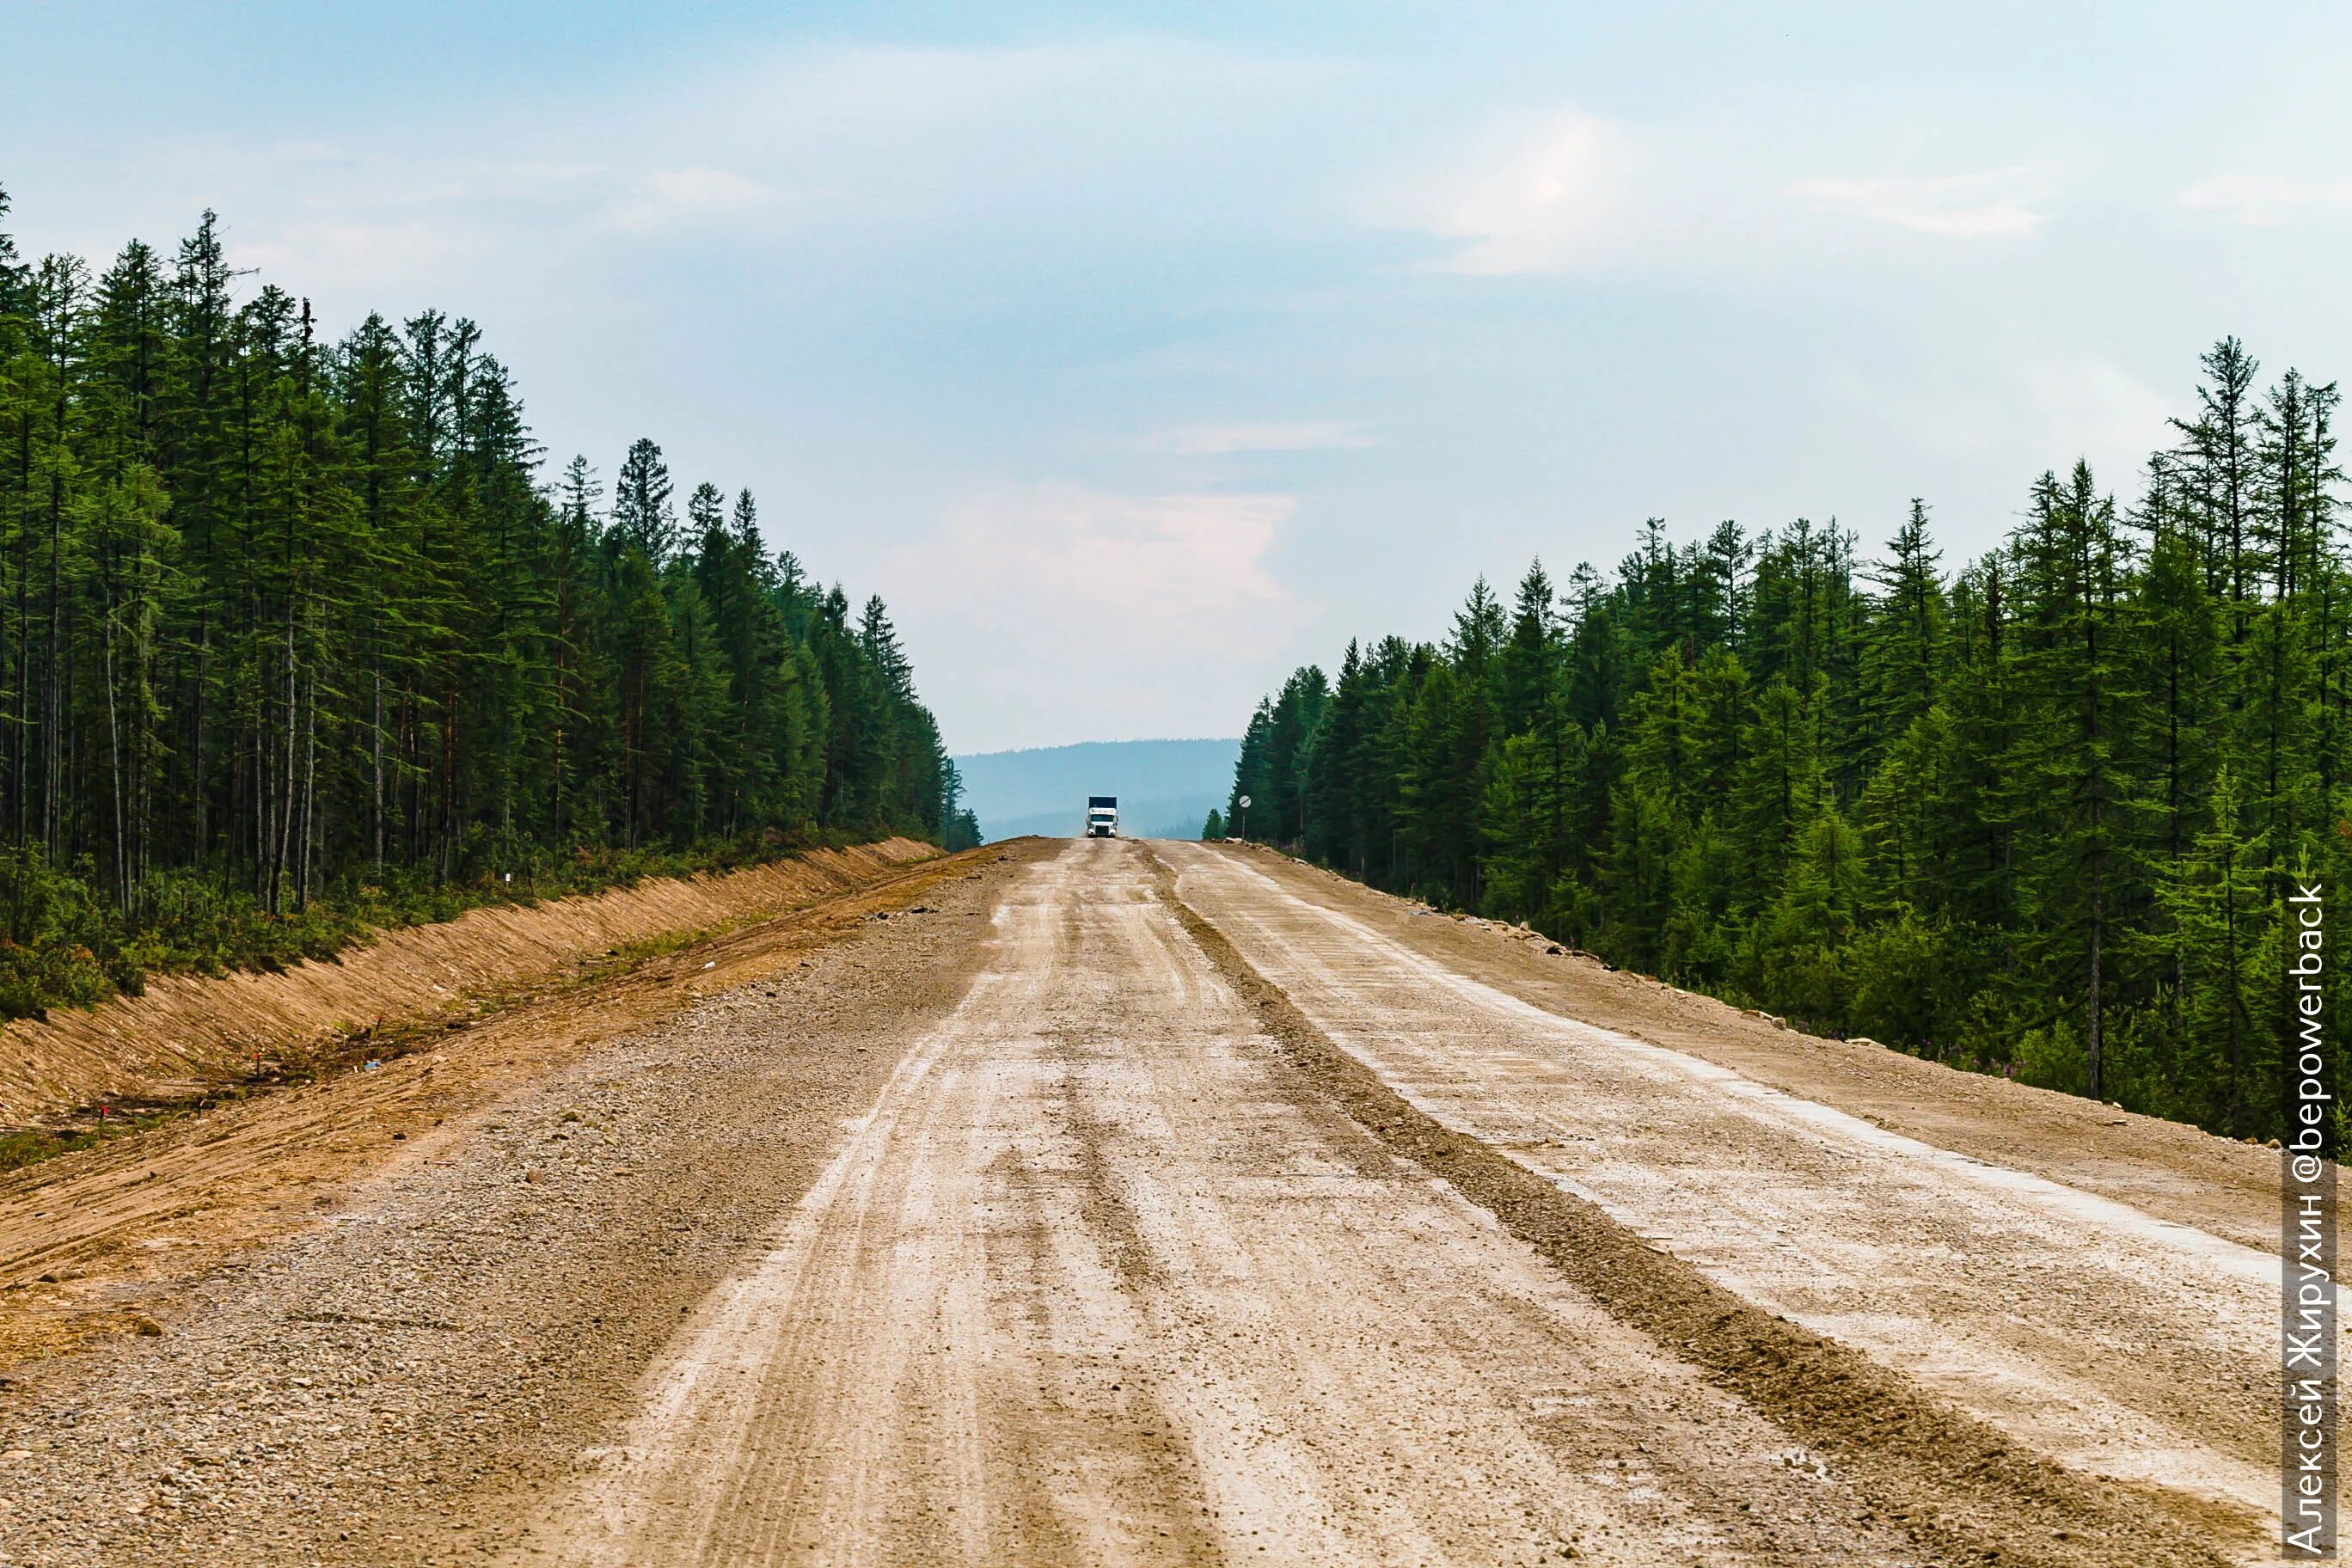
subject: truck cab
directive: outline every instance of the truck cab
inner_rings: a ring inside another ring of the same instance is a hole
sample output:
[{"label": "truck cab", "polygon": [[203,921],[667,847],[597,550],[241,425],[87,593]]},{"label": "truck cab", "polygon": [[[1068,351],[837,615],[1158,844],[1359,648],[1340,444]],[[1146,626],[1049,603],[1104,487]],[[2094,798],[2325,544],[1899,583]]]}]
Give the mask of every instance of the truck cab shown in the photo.
[{"label": "truck cab", "polygon": [[1085,836],[1088,837],[1117,837],[1117,800],[1115,796],[1094,795],[1089,797],[1085,821]]}]

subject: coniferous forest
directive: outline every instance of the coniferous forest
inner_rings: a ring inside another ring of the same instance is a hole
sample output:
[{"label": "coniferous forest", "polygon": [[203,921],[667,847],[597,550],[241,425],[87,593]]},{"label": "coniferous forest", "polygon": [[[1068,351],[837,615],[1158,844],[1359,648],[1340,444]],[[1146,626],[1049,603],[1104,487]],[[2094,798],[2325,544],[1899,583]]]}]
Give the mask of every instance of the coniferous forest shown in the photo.
[{"label": "coniferous forest", "polygon": [[2306,1022],[2296,976],[2299,887],[2338,885],[2352,856],[2351,579],[2336,523],[2336,389],[2289,371],[2270,381],[2236,340],[2205,354],[2193,406],[2122,500],[2084,465],[2032,481],[2002,547],[1948,571],[1920,501],[1874,539],[1803,520],[1753,534],[1731,521],[1686,544],[1653,519],[1612,576],[1581,565],[1561,584],[1532,567],[1508,603],[1477,582],[1444,642],[1350,645],[1336,674],[1303,668],[1251,720],[1223,826],[1387,888],[1536,928],[1617,964],[1836,1032],[2252,1138],[2281,1132],[2283,1073]]},{"label": "coniferous forest", "polygon": [[833,838],[904,832],[953,844],[977,841],[941,742],[878,597],[857,608],[763,546],[752,494],[674,481],[652,440],[635,442],[604,489],[583,458],[548,477],[513,380],[472,321],[431,311],[331,335],[303,300],[232,271],[212,214],[169,254],[134,241],[101,271],[73,257],[19,258],[0,194],[0,1014],[136,985],[141,969],[270,961],[332,948],[373,923],[443,914],[478,898],[562,890]]}]

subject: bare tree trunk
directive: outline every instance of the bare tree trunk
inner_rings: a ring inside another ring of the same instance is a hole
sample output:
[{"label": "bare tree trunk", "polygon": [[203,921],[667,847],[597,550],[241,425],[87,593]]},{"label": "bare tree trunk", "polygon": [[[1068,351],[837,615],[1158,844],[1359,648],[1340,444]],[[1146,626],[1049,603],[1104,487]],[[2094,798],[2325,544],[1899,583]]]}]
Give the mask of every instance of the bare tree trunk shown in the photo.
[{"label": "bare tree trunk", "polygon": [[256,671],[249,763],[251,806],[253,890],[274,913],[274,907],[269,903],[268,847],[272,837],[268,816],[270,794],[267,784],[274,769],[268,752],[266,721],[266,671]]},{"label": "bare tree trunk", "polygon": [[314,669],[310,678],[305,728],[300,846],[296,897],[298,909],[307,909],[311,891],[315,864],[317,673]]},{"label": "bare tree trunk", "polygon": [[2095,872],[2094,910],[2090,937],[2088,995],[2086,1008],[2087,1093],[2095,1100],[2102,1099],[2102,997],[2104,920],[2101,893],[2097,890]]},{"label": "bare tree trunk", "polygon": [[289,837],[294,814],[294,792],[296,773],[297,693],[297,673],[294,606],[289,594],[285,626],[286,679],[284,707],[284,760],[281,788],[278,796],[275,841],[271,851],[268,905],[271,914],[281,912],[282,882],[289,848]]},{"label": "bare tree trunk", "polygon": [[130,910],[129,842],[126,836],[123,792],[122,747],[116,687],[115,618],[110,612],[107,618],[104,639],[104,660],[110,749],[110,766],[114,828],[117,910],[127,918]]},{"label": "bare tree trunk", "polygon": [[53,477],[51,488],[47,642],[44,669],[43,727],[42,828],[45,857],[53,863],[58,859],[58,796],[61,770],[60,681],[59,664],[61,598],[62,479]]},{"label": "bare tree trunk", "polygon": [[372,653],[373,714],[372,719],[373,784],[372,819],[375,868],[380,877],[384,868],[385,850],[383,728],[383,688],[380,652]]}]

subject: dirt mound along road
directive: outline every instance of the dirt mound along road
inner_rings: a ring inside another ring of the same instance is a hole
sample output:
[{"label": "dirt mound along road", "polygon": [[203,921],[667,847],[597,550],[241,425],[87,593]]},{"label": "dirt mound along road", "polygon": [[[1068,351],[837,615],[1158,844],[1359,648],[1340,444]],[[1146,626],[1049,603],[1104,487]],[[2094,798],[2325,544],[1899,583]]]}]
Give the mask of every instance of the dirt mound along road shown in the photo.
[{"label": "dirt mound along road", "polygon": [[938,853],[930,845],[896,838],[845,850],[819,850],[720,875],[646,879],[627,888],[535,904],[479,908],[447,921],[398,929],[327,962],[308,962],[281,972],[153,978],[141,995],[120,997],[89,1010],[55,1009],[46,1021],[17,1019],[0,1028],[0,1124],[26,1121],[107,1099],[185,1099],[244,1076],[257,1053],[274,1055],[344,1032],[421,1018],[472,994],[550,977],[583,956],[670,933],[721,929],[797,907]]},{"label": "dirt mound along road", "polygon": [[[1092,1563],[2190,1564],[2251,1558],[2258,1514],[2242,1504],[2238,1299],[2199,1308],[2179,1282],[2220,1256],[2097,1195],[1952,1168],[1932,1145],[1864,1133],[1526,1004],[1219,849],[1108,841],[1024,845],[921,868],[804,930],[748,931],[618,982],[485,1022],[437,1067],[500,1062],[390,1160],[347,1167],[330,1208],[195,1284],[151,1335],[27,1368],[0,1396],[0,1560],[10,1563]],[[2158,1363],[2223,1391],[2204,1425],[2105,1355],[2081,1355],[2057,1385],[2044,1341],[2107,1342],[2081,1314],[2112,1309]],[[2051,1278],[2037,1247],[2118,1247],[2130,1266]],[[1873,1448],[1867,1413],[1804,1405],[1841,1388],[1873,1399],[1887,1442]],[[2013,1266],[2013,1326],[1988,1321],[1982,1282]],[[1675,1206],[1686,1182],[1726,1205],[1718,1226]],[[1629,1107],[1662,1115],[1691,1142],[1643,1138]],[[1906,1466],[1923,1433],[1948,1436],[1958,1457]],[[1921,1241],[1918,1214],[1943,1203],[1960,1217]],[[1921,1296],[1881,1288],[1894,1266]]]},{"label": "dirt mound along road", "polygon": [[[348,1071],[236,1102],[0,1176],[0,1370],[100,1334],[138,1332],[166,1312],[172,1290],[258,1244],[310,1226],[347,1182],[396,1153],[418,1151],[443,1121],[550,1070],[589,1044],[673,1012],[715,983],[744,980],[835,934],[992,862],[992,857],[937,858],[904,843],[877,851],[833,852],[732,878],[630,889],[584,911],[556,905],[500,914],[543,916],[535,945],[512,939],[467,959],[465,973],[518,978],[518,956],[558,954],[597,931],[640,931],[663,913],[713,923],[729,909],[738,930],[602,979],[567,984],[560,963],[536,998],[478,1017],[467,1012],[376,1071]],[[253,998],[284,981],[314,996],[335,978],[329,974],[242,977],[222,982],[209,1026],[216,1034],[255,1016]],[[350,984],[374,986],[409,963],[418,942],[446,943],[451,933],[418,930],[353,958]],[[308,1013],[295,1005],[270,1014],[285,1031],[298,1033]],[[761,921],[748,917],[783,900],[813,906]],[[433,1007],[437,993],[408,1002],[412,1014]],[[200,1013],[192,995],[178,1010]],[[151,1037],[125,1035],[146,1049]]]}]

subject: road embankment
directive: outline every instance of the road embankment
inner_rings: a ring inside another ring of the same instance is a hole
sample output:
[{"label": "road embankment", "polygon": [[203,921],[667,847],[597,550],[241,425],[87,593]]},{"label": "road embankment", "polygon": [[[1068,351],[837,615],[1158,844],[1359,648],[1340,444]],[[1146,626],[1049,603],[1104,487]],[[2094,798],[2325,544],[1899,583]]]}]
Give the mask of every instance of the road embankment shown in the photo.
[{"label": "road embankment", "polygon": [[89,1010],[54,1010],[46,1020],[18,1019],[0,1029],[0,1126],[26,1123],[109,1100],[181,1101],[243,1079],[257,1058],[298,1056],[359,1031],[402,1026],[499,991],[543,982],[597,954],[672,934],[723,930],[860,887],[939,852],[916,839],[892,838],[844,850],[821,849],[715,876],[652,879],[597,894],[473,910],[453,920],[387,931],[362,948],[278,972],[153,978],[140,995],[119,997]]}]

